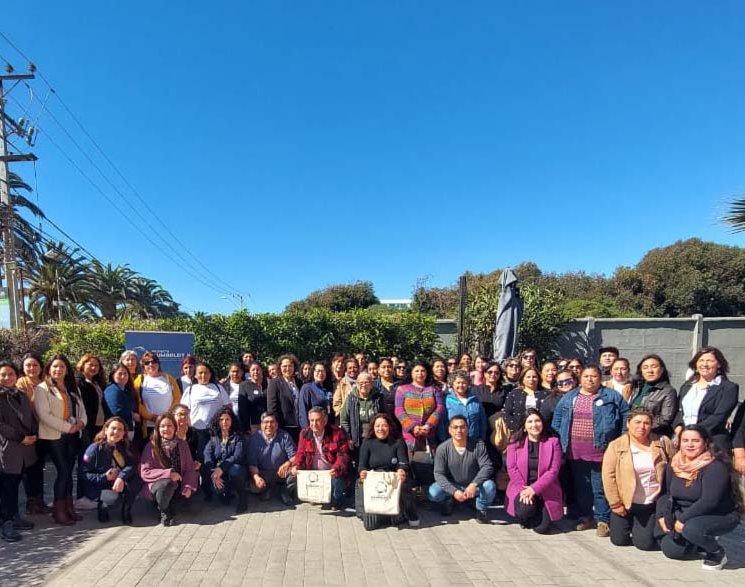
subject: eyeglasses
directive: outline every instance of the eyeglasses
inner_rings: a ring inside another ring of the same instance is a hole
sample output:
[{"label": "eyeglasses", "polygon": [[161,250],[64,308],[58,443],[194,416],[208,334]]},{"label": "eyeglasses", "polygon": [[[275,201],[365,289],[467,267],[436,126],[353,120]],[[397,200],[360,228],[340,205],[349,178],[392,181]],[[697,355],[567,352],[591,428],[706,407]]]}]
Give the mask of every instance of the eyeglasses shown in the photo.
[{"label": "eyeglasses", "polygon": [[499,371],[495,370],[489,370],[485,372],[489,375],[499,375]]},{"label": "eyeglasses", "polygon": [[142,362],[144,366],[149,366],[154,364],[158,364],[158,361],[154,360],[147,360]]},{"label": "eyeglasses", "polygon": [[457,363],[453,361],[454,362],[448,362],[447,365],[450,366],[456,366]]},{"label": "eyeglasses", "polygon": [[564,380],[557,380],[556,385],[560,387],[562,387],[569,386],[574,384],[574,381],[570,379],[566,379]]}]

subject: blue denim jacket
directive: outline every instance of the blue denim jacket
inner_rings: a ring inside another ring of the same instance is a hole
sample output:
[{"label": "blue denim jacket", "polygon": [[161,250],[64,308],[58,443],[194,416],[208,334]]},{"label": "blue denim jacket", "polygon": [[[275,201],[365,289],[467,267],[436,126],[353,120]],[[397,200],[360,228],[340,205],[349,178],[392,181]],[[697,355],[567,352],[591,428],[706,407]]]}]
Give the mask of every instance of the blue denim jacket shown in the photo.
[{"label": "blue denim jacket", "polygon": [[[593,424],[594,446],[599,449],[605,449],[611,441],[617,438],[627,430],[627,418],[630,410],[627,403],[617,391],[602,386],[598,392],[598,397],[593,406]],[[566,454],[569,446],[574,404],[580,388],[576,388],[569,392],[558,402],[554,414],[552,427],[559,433],[562,449]]]}]

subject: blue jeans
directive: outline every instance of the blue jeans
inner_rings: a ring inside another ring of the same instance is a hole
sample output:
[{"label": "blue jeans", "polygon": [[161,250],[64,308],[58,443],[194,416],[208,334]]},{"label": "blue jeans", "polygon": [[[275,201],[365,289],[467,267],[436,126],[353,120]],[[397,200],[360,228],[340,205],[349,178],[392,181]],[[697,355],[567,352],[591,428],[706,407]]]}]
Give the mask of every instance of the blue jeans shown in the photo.
[{"label": "blue jeans", "polygon": [[719,550],[720,546],[717,540],[717,536],[725,535],[735,529],[739,523],[737,512],[725,515],[704,515],[691,518],[684,524],[683,533],[671,532],[663,536],[661,543],[661,548],[666,557],[673,559],[682,559],[695,547],[701,548],[709,554],[715,553]]},{"label": "blue jeans", "polygon": [[599,522],[609,523],[611,510],[604,494],[601,471],[603,463],[578,460],[570,460],[569,462],[575,494],[575,501],[573,510],[577,512],[580,518],[593,519]]},{"label": "blue jeans", "polygon": [[346,484],[344,478],[332,478],[331,482],[332,484],[332,494],[331,498],[333,503],[338,504],[342,502],[344,497],[344,492]]},{"label": "blue jeans", "polygon": [[[214,486],[214,482],[211,482],[214,492],[222,496],[229,495],[232,490],[240,494],[245,490],[247,478],[247,470],[243,465],[233,464],[223,469],[223,475],[222,479],[224,484],[222,489],[218,489]],[[210,480],[211,478],[211,471],[210,474]]]},{"label": "blue jeans", "polygon": [[[490,479],[478,486],[477,494],[475,499],[476,503],[476,509],[480,511],[485,511],[487,507],[493,503],[496,496],[496,483]],[[437,483],[432,483],[429,488],[429,500],[435,503],[442,503],[453,499],[453,497],[441,488]],[[465,485],[453,484],[461,491],[465,489]]]}]

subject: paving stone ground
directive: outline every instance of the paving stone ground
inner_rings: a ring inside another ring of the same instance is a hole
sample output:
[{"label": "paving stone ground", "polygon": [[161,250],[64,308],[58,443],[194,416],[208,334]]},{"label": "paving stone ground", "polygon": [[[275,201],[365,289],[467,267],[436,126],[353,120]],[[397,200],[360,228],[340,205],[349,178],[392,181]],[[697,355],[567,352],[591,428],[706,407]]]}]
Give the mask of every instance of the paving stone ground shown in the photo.
[{"label": "paving stone ground", "polygon": [[594,531],[572,533],[566,523],[560,527],[567,531],[543,537],[508,522],[501,508],[491,508],[492,525],[479,525],[468,510],[459,511],[445,523],[438,513],[420,507],[422,524],[419,528],[399,527],[366,532],[360,520],[349,514],[325,511],[304,503],[293,510],[284,509],[278,504],[251,501],[249,513],[235,516],[231,507],[197,501],[177,520],[178,525],[167,528],[157,525],[156,514],[150,504],[137,502],[134,527],[125,527],[112,523],[105,526],[98,523],[94,512],[85,512],[85,521],[70,528],[57,527],[45,517],[36,517],[39,527],[17,544],[0,543],[0,585],[104,586],[165,585],[335,586],[436,585],[667,585],[682,584],[745,586],[745,526],[722,539],[731,563],[721,572],[703,571],[698,560],[671,562],[659,554],[612,546],[607,539],[596,538]]}]

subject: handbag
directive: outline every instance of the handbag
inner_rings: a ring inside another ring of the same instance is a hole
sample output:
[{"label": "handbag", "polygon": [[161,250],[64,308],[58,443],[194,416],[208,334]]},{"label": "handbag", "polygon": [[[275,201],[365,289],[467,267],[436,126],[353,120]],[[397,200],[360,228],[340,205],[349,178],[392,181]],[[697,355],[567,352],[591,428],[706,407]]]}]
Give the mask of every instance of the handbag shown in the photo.
[{"label": "handbag", "polygon": [[298,499],[301,501],[322,504],[327,504],[331,502],[332,486],[332,480],[329,470],[298,470],[297,481],[297,487]]},{"label": "handbag", "polygon": [[493,446],[503,453],[505,452],[510,438],[510,431],[504,418],[503,412],[498,412],[489,419],[489,423],[493,430],[493,434],[491,436],[491,442]]},{"label": "handbag", "polygon": [[367,475],[363,483],[364,505],[365,514],[372,514],[392,516],[397,516],[400,512],[400,505],[401,485],[399,475],[395,472],[390,472],[368,471]]}]

